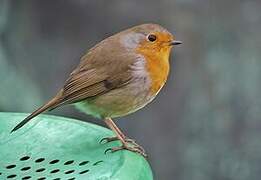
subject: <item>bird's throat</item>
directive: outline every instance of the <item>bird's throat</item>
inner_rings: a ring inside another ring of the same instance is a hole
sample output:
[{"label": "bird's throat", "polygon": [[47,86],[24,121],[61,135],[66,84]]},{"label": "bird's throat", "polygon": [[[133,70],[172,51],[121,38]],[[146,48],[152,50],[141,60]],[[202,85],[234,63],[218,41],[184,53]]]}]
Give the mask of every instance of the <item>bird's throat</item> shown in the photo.
[{"label": "bird's throat", "polygon": [[165,83],[167,79],[169,72],[169,58],[170,50],[169,48],[167,49],[168,48],[152,53],[147,53],[149,52],[142,50],[144,49],[138,49],[138,53],[142,54],[144,57],[146,61],[146,68],[151,80],[151,84],[150,91],[152,94],[152,95],[156,95]]}]

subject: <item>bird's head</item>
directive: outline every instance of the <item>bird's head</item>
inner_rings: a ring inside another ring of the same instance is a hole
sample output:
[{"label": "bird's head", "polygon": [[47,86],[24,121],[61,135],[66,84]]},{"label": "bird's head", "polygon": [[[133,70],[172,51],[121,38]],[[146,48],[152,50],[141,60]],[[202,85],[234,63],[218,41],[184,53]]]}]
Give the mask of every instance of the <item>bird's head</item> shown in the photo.
[{"label": "bird's head", "polygon": [[148,55],[151,54],[165,56],[169,56],[170,51],[172,47],[183,43],[180,41],[175,40],[175,37],[171,33],[161,26],[156,24],[143,24],[134,27],[122,32],[120,35],[121,37],[121,43],[128,49],[133,50],[133,49]]}]

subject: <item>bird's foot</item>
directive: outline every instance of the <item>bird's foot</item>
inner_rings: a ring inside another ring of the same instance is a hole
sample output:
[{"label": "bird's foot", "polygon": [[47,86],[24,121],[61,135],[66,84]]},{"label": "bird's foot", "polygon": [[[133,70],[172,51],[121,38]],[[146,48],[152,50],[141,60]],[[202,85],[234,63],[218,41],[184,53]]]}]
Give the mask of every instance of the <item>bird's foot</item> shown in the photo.
[{"label": "bird's foot", "polygon": [[[122,145],[118,147],[114,147],[110,148],[105,151],[105,154],[110,151],[111,152],[113,153],[118,151],[121,150],[127,150],[137,153],[141,154],[143,157],[147,158],[147,155],[143,147],[137,144],[134,140],[128,138],[127,137],[123,143],[122,141]],[[100,141],[105,141],[106,139],[106,143],[113,141],[120,140],[116,137],[112,137],[110,138],[104,138]]]},{"label": "bird's foot", "polygon": [[[100,142],[101,144],[105,144],[111,142],[120,140],[119,141],[121,140],[116,136],[114,137],[106,137],[101,139]],[[133,145],[138,145],[135,140],[129,138],[125,138],[124,141]]]}]

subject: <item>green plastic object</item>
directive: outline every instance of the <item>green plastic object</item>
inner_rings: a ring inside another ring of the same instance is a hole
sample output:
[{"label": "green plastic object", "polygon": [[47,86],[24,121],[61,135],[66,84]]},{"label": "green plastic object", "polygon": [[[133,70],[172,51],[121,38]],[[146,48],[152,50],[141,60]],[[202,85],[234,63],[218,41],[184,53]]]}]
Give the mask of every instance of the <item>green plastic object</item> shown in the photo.
[{"label": "green plastic object", "polygon": [[92,180],[153,180],[152,172],[148,163],[145,158],[135,153],[124,150],[113,153],[104,153],[107,148],[119,146],[119,142],[112,142],[105,144],[98,143],[103,137],[113,136],[113,133],[108,129],[92,124],[73,119],[47,115],[41,115],[35,118],[25,126],[14,133],[10,134],[11,129],[28,114],[16,113],[0,113],[0,180],[8,179],[27,180]]}]

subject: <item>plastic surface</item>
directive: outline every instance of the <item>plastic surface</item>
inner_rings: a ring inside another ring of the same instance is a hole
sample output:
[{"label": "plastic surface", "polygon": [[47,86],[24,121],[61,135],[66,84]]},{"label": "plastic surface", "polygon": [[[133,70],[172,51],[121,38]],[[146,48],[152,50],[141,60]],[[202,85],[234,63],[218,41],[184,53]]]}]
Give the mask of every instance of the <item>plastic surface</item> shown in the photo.
[{"label": "plastic surface", "polygon": [[35,118],[25,126],[14,133],[10,134],[10,130],[28,114],[17,113],[0,113],[0,179],[23,179],[42,180],[46,179],[57,180],[61,179],[72,180],[148,180],[152,180],[152,173],[149,165],[145,159],[141,156],[132,152],[126,151],[122,151],[104,154],[104,151],[108,148],[119,145],[118,141],[100,145],[99,141],[104,137],[112,136],[113,134],[110,130],[96,125],[67,118],[45,115],[41,115]]}]

